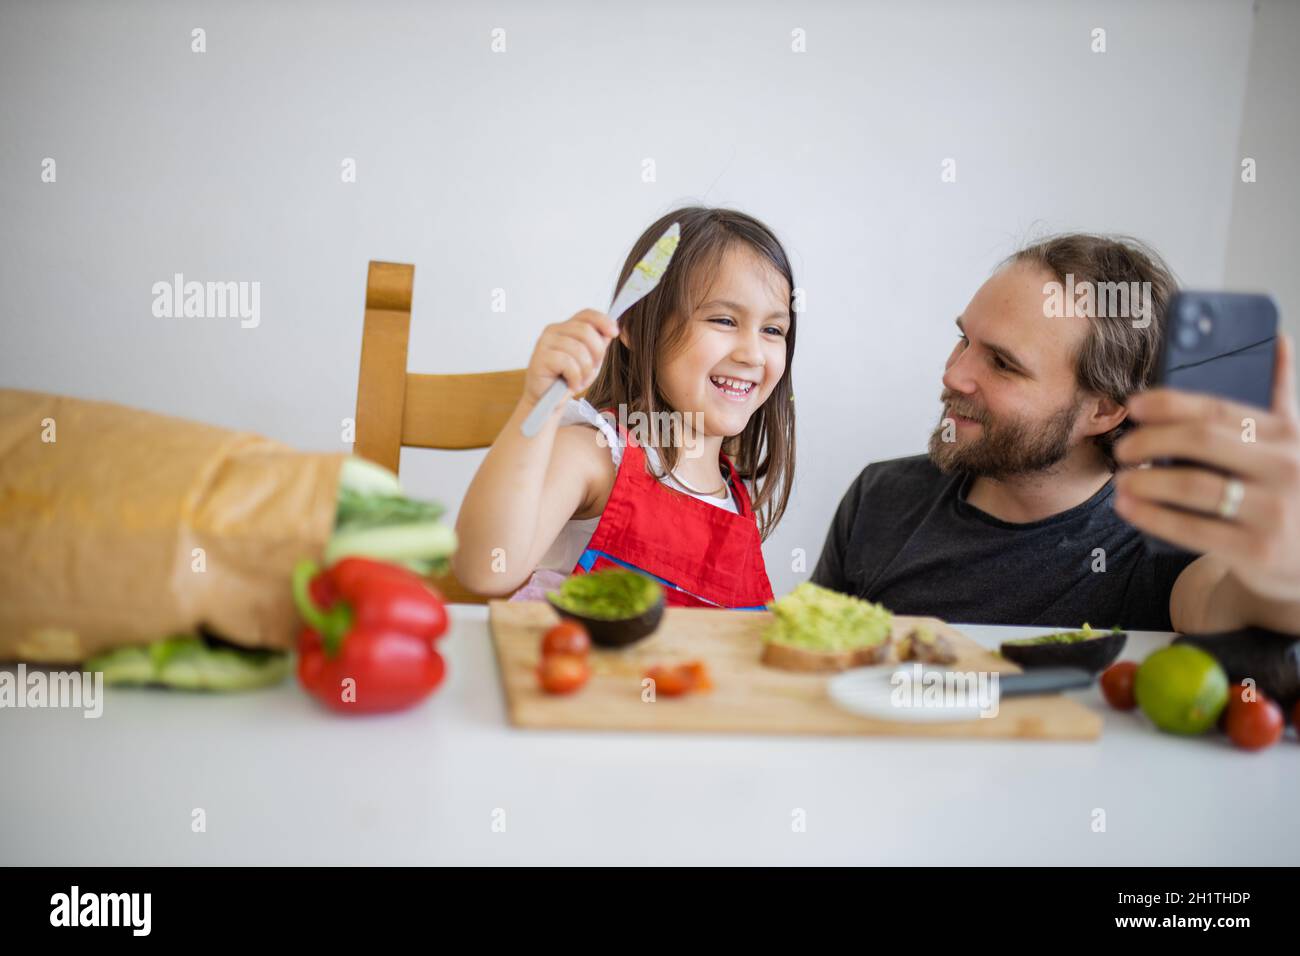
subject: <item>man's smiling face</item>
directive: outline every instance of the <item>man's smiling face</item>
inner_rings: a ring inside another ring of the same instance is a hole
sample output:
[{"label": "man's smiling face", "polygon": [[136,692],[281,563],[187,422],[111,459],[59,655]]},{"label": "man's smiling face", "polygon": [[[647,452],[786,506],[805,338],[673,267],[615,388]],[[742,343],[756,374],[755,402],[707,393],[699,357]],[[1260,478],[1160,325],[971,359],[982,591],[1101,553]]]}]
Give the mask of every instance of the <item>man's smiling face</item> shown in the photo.
[{"label": "man's smiling face", "polygon": [[930,439],[930,457],[939,469],[997,478],[1049,469],[1063,460],[1083,438],[1086,396],[1078,390],[1074,362],[1087,330],[1087,318],[1045,317],[1043,285],[1057,280],[1051,272],[1029,264],[1012,263],[986,280],[957,321],[959,338],[947,362],[943,382],[941,419]]}]

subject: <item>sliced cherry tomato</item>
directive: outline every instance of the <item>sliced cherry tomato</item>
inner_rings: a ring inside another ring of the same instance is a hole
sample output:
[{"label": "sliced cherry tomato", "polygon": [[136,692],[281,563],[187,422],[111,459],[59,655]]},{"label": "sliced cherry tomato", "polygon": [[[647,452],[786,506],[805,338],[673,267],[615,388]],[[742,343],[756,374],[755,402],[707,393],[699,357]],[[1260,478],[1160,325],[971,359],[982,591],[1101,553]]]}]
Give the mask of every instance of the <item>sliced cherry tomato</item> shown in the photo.
[{"label": "sliced cherry tomato", "polygon": [[713,688],[705,663],[701,661],[693,661],[687,663],[671,665],[655,665],[648,669],[644,676],[654,681],[656,695],[674,697],[695,691],[707,691]]},{"label": "sliced cherry tomato", "polygon": [[586,656],[592,645],[587,631],[580,623],[570,620],[565,620],[550,629],[542,638],[541,653],[543,657],[555,654],[564,654],[578,656]]},{"label": "sliced cherry tomato", "polygon": [[552,694],[567,694],[576,691],[586,683],[590,675],[590,670],[585,656],[562,654],[550,654],[542,658],[538,668],[539,681],[543,690]]},{"label": "sliced cherry tomato", "polygon": [[1138,666],[1137,662],[1123,661],[1110,666],[1101,676],[1100,685],[1103,695],[1112,708],[1125,711],[1134,709],[1136,705],[1134,690],[1134,681]]},{"label": "sliced cherry tomato", "polygon": [[694,679],[689,670],[679,665],[656,665],[651,667],[646,671],[644,676],[653,681],[656,696],[674,697],[683,695],[689,692],[694,686]]},{"label": "sliced cherry tomato", "polygon": [[698,692],[705,692],[713,690],[713,684],[706,665],[703,661],[693,661],[688,663],[684,666],[691,671],[694,682],[694,690]]},{"label": "sliced cherry tomato", "polygon": [[1230,699],[1227,709],[1226,732],[1236,746],[1252,751],[1264,749],[1276,743],[1283,734],[1285,723],[1281,709],[1275,702],[1256,691],[1256,700],[1242,700],[1239,695]]}]

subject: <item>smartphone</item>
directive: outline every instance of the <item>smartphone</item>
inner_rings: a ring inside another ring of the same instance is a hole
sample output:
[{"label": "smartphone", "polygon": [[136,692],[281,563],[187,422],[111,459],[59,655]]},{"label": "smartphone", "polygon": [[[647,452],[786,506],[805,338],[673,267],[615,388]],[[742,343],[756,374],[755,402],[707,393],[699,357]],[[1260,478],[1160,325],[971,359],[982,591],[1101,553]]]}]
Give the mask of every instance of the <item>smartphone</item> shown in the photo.
[{"label": "smartphone", "polygon": [[[1152,386],[1167,386],[1187,391],[1212,394],[1239,403],[1267,409],[1271,404],[1279,319],[1278,309],[1271,296],[1259,294],[1181,291],[1169,303],[1161,352]],[[1179,549],[1147,534],[1148,543],[1160,552]],[[1182,464],[1197,465],[1191,461],[1173,461],[1157,460],[1156,465]]]}]

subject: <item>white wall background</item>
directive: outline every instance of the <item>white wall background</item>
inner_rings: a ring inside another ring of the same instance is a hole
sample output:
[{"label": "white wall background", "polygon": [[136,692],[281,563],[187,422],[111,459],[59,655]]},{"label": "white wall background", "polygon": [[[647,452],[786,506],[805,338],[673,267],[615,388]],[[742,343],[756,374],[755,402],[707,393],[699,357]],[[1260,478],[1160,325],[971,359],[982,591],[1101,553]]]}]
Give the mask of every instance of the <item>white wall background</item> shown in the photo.
[{"label": "white wall background", "polygon": [[[1130,232],[1155,244],[1188,285],[1224,284],[1245,111],[1262,132],[1288,101],[1247,97],[1247,77],[1296,89],[1295,16],[1253,46],[1250,2],[939,3],[910,4],[669,2],[633,9],[604,4],[230,3],[7,3],[0,13],[0,384],[108,399],[265,433],[308,449],[340,448],[340,421],[353,413],[366,264],[372,257],[417,264],[411,370],[436,373],[520,367],[541,327],[585,306],[605,307],[626,248],[654,217],[687,200],[737,206],[766,220],[786,242],[807,297],[795,363],[800,456],[792,508],[765,553],[778,594],[806,576],[792,570],[791,550],[805,548],[810,572],[838,498],[866,461],[922,451],[938,410],[939,375],[952,341],[952,320],[996,262],[1032,234],[1068,229]],[[262,322],[153,318],[151,285],[179,271],[188,279],[261,282]],[[456,506],[482,453],[405,452],[402,475],[411,491]],[[1289,140],[1261,144],[1261,180],[1296,197],[1295,125]],[[1286,255],[1256,262],[1250,285],[1294,284],[1294,213],[1271,233]],[[1277,199],[1239,208],[1231,235],[1248,235]],[[940,183],[940,161],[957,159],[957,183]],[[207,30],[207,53],[191,53],[191,28]],[[57,159],[57,183],[41,183],[42,158]],[[340,182],[343,158],[356,158],[358,183]],[[1090,51],[1092,28],[1106,29],[1107,52]],[[494,27],[506,29],[507,52],[489,51]],[[506,289],[508,312],[491,312],[491,292]],[[793,29],[806,30],[807,53],[791,52]],[[657,182],[641,182],[642,159],[655,159]]]},{"label": "white wall background", "polygon": [[1300,106],[1297,101],[1300,82],[1300,4],[1297,0],[1257,0],[1238,156],[1256,159],[1256,182],[1234,182],[1226,271],[1227,284],[1234,289],[1269,291],[1278,302],[1284,327],[1295,342],[1300,342],[1300,267],[1297,238],[1300,219]]}]

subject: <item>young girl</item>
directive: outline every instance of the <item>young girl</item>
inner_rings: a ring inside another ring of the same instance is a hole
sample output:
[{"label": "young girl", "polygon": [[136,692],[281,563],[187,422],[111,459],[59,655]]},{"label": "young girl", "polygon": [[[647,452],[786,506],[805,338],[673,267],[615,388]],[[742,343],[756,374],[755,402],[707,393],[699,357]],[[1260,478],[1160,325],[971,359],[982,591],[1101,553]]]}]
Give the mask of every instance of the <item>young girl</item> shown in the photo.
[{"label": "young girl", "polygon": [[[658,286],[614,322],[591,309],[544,329],[527,368],[523,397],[474,478],[459,512],[454,572],[466,588],[485,595],[507,595],[527,582],[516,598],[539,598],[566,576],[611,567],[633,568],[662,582],[669,605],[759,608],[773,598],[760,547],[785,510],[793,477],[795,421],[790,368],[795,345],[794,282],[787,255],[771,231],[756,219],[735,211],[689,207],[672,212],[650,226],[635,244],[620,273],[618,288],[673,221],[681,225],[680,243]],[[554,380],[562,377],[573,395],[587,389],[586,399],[562,402],[536,436],[524,438],[520,425]]]}]

